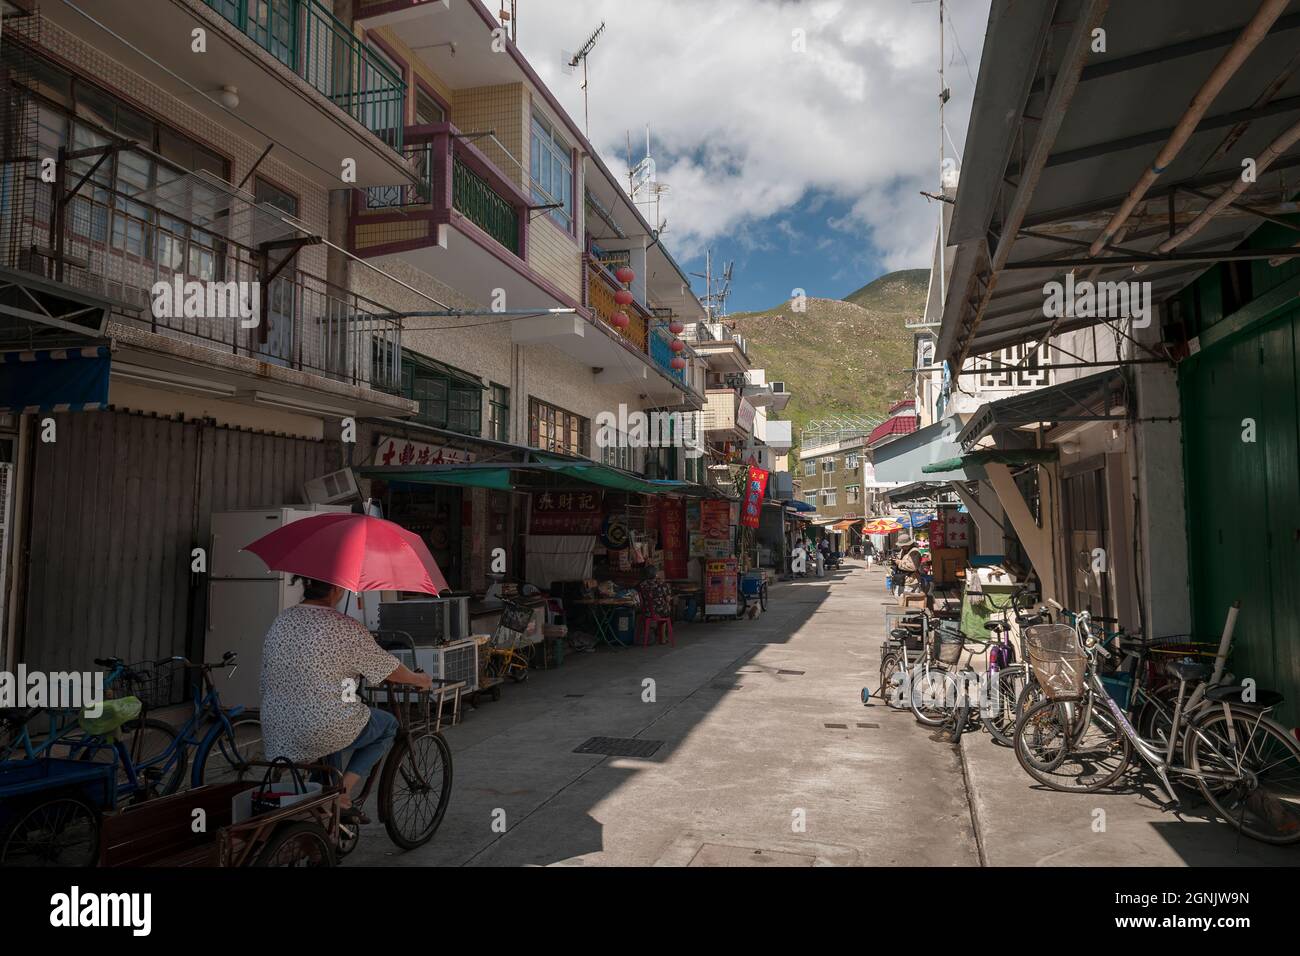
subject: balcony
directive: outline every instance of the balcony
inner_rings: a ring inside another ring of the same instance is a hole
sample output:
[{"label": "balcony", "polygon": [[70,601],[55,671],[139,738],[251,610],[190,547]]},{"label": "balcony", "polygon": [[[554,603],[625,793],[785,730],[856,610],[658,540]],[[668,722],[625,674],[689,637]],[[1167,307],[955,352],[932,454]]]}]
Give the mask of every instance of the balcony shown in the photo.
[{"label": "balcony", "polygon": [[[401,158],[405,93],[404,83],[320,0],[154,0],[112,4],[111,26],[130,46],[119,43],[64,3],[45,4],[44,16],[158,87],[167,96],[177,96],[240,138],[252,137],[261,147],[262,139],[246,122],[281,144],[276,154],[322,185],[336,188],[343,159],[355,160],[358,186],[395,182],[411,176]],[[237,89],[238,103],[231,114],[177,82],[177,76],[210,95],[228,85]],[[190,48],[191,31],[205,29],[206,53],[197,56]]]},{"label": "balcony", "polygon": [[687,325],[684,336],[708,362],[711,370],[725,374],[729,373],[743,376],[751,368],[746,338],[721,322],[709,323],[696,323]]},{"label": "balcony", "polygon": [[[0,266],[89,294],[113,304],[109,334],[136,353],[152,353],[179,387],[188,379],[182,368],[220,368],[226,385],[209,390],[236,399],[243,393],[261,400],[278,386],[295,385],[350,398],[347,409],[373,403],[392,415],[403,403],[371,393],[400,387],[401,323],[386,307],[333,285],[295,266],[297,248],[320,241],[280,225],[285,232],[269,236],[255,205],[237,209],[231,193],[207,187],[203,179],[185,174],[149,194],[124,195],[94,178],[58,206],[53,202],[57,187],[30,176],[15,177],[0,209],[6,228],[0,243]],[[198,282],[206,297],[177,299],[176,307],[158,308],[159,286],[171,289],[188,282]],[[236,290],[250,306],[256,297],[258,323],[247,329],[222,289]],[[183,216],[176,196],[184,196],[190,208],[216,210],[216,214]],[[206,293],[219,297],[223,307],[213,310]],[[346,387],[341,389],[296,373],[305,373]],[[74,184],[79,177],[70,169],[65,182]],[[136,354],[121,366],[143,361]],[[6,341],[19,329],[6,327]],[[260,381],[246,381],[250,369]]]},{"label": "balcony", "polygon": [[[451,123],[407,127],[402,151],[416,172],[416,183],[370,188],[363,200],[358,196],[352,215],[353,251],[364,257],[450,246],[447,228],[452,227],[474,243],[498,254],[507,253],[519,260],[525,259],[528,216],[531,200]],[[439,271],[434,274],[455,285],[455,272],[444,275]]]},{"label": "balcony", "polygon": [[753,434],[755,415],[754,407],[733,388],[709,388],[706,393],[706,404],[703,411],[703,429],[717,440],[743,441]]}]

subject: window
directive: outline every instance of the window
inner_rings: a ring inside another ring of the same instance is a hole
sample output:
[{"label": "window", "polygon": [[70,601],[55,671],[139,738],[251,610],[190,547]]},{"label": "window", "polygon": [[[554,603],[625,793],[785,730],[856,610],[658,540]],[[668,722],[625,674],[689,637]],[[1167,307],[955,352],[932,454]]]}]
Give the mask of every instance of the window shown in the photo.
[{"label": "window", "polygon": [[833,489],[827,489],[822,491],[822,501],[824,506],[833,506],[837,505],[837,490]]},{"label": "window", "polygon": [[852,471],[856,470],[859,466],[859,456],[855,454],[846,455],[845,466],[847,470]]},{"label": "window", "polygon": [[805,494],[804,497],[805,502],[815,508],[817,506],[819,495],[817,491],[813,491]]},{"label": "window", "polygon": [[482,434],[482,410],[484,386],[474,376],[407,350],[403,350],[401,395],[420,404],[415,420],[436,427],[445,428],[462,434],[478,436]]},{"label": "window", "polygon": [[814,459],[805,462],[804,476],[808,477],[815,476],[817,473],[817,461]]},{"label": "window", "polygon": [[529,404],[529,442],[532,447],[586,457],[590,434],[590,421],[573,413],[533,398]]},{"label": "window", "polygon": [[438,124],[447,122],[446,110],[436,98],[417,83],[415,99],[415,125],[425,125]]},{"label": "window", "polygon": [[507,387],[492,383],[490,388],[489,405],[489,437],[497,441],[506,442],[510,441],[510,391]]},{"label": "window", "polygon": [[861,499],[861,486],[855,484],[846,486],[846,504],[853,504],[859,503]]},{"label": "window", "polygon": [[828,457],[822,460],[822,469],[823,473],[833,473],[835,470],[835,457]]},{"label": "window", "polygon": [[559,207],[548,211],[549,218],[572,234],[574,230],[573,171],[571,146],[561,139],[547,120],[534,113],[532,121],[530,164],[533,201],[539,205],[555,205]]}]

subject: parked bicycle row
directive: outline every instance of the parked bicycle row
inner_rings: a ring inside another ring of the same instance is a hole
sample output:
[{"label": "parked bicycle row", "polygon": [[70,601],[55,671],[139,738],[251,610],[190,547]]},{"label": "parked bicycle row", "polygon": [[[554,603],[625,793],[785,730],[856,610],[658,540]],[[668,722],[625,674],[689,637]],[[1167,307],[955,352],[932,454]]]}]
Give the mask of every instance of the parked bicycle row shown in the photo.
[{"label": "parked bicycle row", "polygon": [[1134,784],[1143,770],[1154,776],[1173,807],[1184,806],[1189,791],[1198,793],[1219,818],[1249,837],[1271,844],[1300,843],[1300,740],[1269,715],[1283,697],[1227,670],[1238,607],[1232,607],[1218,645],[1196,644],[1184,636],[1149,638],[1104,626],[1115,624],[1084,611],[1072,612],[1052,600],[1040,605],[1030,590],[1021,587],[1012,592],[980,638],[962,631],[960,610],[929,607],[910,609],[893,625],[881,649],[880,686],[862,689],[864,705],[876,698],[892,707],[911,710],[917,721],[956,742],[971,731],[985,729],[995,743],[1013,748],[1019,763],[1036,784],[1061,792],[1087,793]]}]

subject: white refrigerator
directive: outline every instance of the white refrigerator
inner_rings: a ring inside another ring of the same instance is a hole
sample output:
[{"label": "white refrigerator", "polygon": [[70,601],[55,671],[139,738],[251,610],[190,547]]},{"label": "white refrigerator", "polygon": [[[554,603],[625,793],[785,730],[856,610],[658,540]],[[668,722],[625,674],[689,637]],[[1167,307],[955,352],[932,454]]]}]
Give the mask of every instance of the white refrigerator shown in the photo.
[{"label": "white refrigerator", "polygon": [[212,516],[209,556],[209,583],[205,661],[218,661],[227,650],[238,654],[235,668],[215,671],[212,676],[226,706],[242,705],[250,709],[260,709],[260,675],[264,637],[280,611],[302,601],[302,586],[291,582],[292,574],[269,571],[259,557],[241,549],[279,527],[321,512],[350,513],[351,506],[312,505],[293,508],[285,507],[217,513]]}]

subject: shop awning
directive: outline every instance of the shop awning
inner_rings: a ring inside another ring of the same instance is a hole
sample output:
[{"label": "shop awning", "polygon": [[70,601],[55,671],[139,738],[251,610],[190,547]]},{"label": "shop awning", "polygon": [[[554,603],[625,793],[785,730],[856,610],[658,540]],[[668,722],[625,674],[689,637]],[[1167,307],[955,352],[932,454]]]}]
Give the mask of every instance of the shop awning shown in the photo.
[{"label": "shop awning", "polygon": [[1043,423],[1118,421],[1126,418],[1125,397],[1129,388],[1124,373],[1117,368],[1031,391],[982,405],[956,437],[963,450],[968,448],[998,427],[1016,428]]},{"label": "shop awning", "polygon": [[864,523],[864,519],[859,518],[857,519],[846,519],[838,521],[831,526],[832,530],[839,531],[846,531],[856,526]]},{"label": "shop awning", "polygon": [[815,512],[817,507],[807,502],[796,499],[790,499],[783,502],[784,506],[797,512]]},{"label": "shop awning", "polygon": [[[922,480],[923,474],[932,474],[926,466],[939,461],[951,460],[963,451],[956,440],[963,427],[962,419],[954,415],[872,450],[875,481],[880,484],[913,483]],[[971,471],[959,466],[933,480],[961,481],[982,479],[986,475],[975,465]]]},{"label": "shop awning", "polygon": [[679,494],[691,496],[710,496],[709,490],[688,482],[644,479],[601,464],[554,459],[528,463],[443,465],[439,466],[368,466],[355,469],[361,477],[401,483],[482,487],[500,490],[528,490],[536,485],[536,478],[556,476],[607,489],[644,494]]},{"label": "shop awning", "polygon": [[90,410],[104,407],[107,403],[110,372],[110,350],[106,345],[77,348],[0,352],[0,412],[25,413]]},{"label": "shop awning", "polygon": [[986,449],[970,452],[955,458],[928,465],[922,470],[930,474],[932,469],[938,473],[947,473],[958,468],[967,469],[972,466],[979,467],[991,463],[1019,466],[1051,462],[1059,459],[1059,452],[1055,447],[1044,449]]}]

